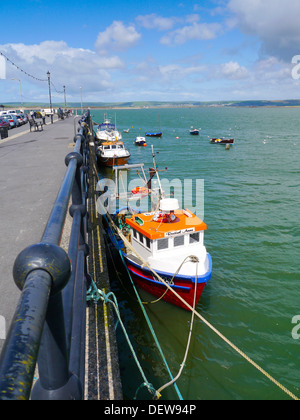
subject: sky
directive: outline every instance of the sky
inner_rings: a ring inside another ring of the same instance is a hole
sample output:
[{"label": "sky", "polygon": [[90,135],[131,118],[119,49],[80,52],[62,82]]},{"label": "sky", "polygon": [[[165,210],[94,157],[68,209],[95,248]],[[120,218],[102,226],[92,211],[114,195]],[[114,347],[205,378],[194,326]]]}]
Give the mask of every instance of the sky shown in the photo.
[{"label": "sky", "polygon": [[16,0],[12,2],[3,2],[0,6],[1,27],[0,46],[0,93],[0,103],[21,101],[21,93],[24,102],[49,102],[48,73],[50,72],[52,102],[64,102],[64,85],[67,102],[106,102],[157,101],[211,101],[300,99],[300,0],[194,0],[144,0],[76,1]]}]

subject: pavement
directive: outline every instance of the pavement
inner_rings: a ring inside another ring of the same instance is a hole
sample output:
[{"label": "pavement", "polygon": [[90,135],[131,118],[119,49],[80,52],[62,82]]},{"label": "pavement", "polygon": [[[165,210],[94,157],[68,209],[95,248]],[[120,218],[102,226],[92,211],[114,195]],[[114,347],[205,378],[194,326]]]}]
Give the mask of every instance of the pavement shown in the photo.
[{"label": "pavement", "polygon": [[66,155],[73,150],[73,141],[77,124],[77,120],[72,117],[62,120],[54,120],[53,125],[49,122],[45,125],[43,131],[29,131],[29,124],[9,131],[9,137],[0,141],[0,276],[0,353],[18,302],[20,294],[13,280],[12,271],[14,262],[18,254],[29,245],[40,242],[46,225],[66,171],[64,160]]}]

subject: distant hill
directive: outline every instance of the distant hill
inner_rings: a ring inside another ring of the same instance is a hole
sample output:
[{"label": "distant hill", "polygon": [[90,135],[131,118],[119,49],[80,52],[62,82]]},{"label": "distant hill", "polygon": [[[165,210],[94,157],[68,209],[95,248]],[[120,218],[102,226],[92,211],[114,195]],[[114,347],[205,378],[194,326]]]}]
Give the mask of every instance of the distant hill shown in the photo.
[{"label": "distant hill", "polygon": [[[114,103],[96,102],[87,102],[82,104],[83,108],[101,108],[105,109],[110,108],[153,108],[157,107],[161,108],[176,107],[266,107],[287,107],[300,106],[300,99],[298,100],[256,100],[234,101],[216,101],[212,102],[194,101],[177,102],[157,101],[138,101]],[[49,103],[34,103],[28,102],[23,104],[23,107],[27,108],[49,108]],[[7,108],[20,108],[22,104],[10,102],[12,103],[3,103],[3,106]],[[81,108],[81,103],[75,102],[66,104],[68,108]],[[53,104],[53,108],[64,107],[64,103],[57,103]]]}]

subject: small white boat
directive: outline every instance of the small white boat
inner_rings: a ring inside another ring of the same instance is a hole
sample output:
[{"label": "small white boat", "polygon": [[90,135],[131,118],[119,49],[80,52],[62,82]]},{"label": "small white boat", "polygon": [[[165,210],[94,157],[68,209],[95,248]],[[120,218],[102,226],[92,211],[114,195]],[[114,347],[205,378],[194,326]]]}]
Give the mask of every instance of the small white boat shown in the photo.
[{"label": "small white boat", "polygon": [[134,140],[135,145],[139,146],[143,146],[146,147],[147,145],[145,137],[139,136],[137,138],[136,136],[135,142]]},{"label": "small white boat", "polygon": [[95,134],[96,139],[99,141],[120,141],[122,140],[122,136],[120,132],[116,129],[116,125],[112,123],[111,123],[110,119],[106,118],[105,118],[103,123],[99,125]]},{"label": "small white boat", "polygon": [[191,135],[199,135],[200,131],[200,129],[195,128],[191,127],[190,132]]}]

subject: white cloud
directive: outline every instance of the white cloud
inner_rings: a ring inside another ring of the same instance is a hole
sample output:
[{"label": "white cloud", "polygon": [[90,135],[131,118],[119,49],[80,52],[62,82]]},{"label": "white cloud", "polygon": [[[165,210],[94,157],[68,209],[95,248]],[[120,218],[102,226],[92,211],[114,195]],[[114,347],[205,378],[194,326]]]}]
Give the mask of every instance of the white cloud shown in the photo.
[{"label": "white cloud", "polygon": [[289,0],[286,2],[279,0],[230,0],[228,4],[228,8],[234,15],[235,23],[244,33],[256,36],[261,40],[262,46],[262,52],[269,55],[278,57],[290,62],[292,56],[299,53],[300,45],[300,27],[299,23],[300,7],[300,0]]},{"label": "white cloud", "polygon": [[95,44],[96,49],[102,54],[107,54],[111,51],[123,51],[136,45],[139,40],[142,36],[136,30],[134,25],[130,25],[126,26],[120,21],[114,21],[104,32],[100,32],[98,36],[97,40]]},{"label": "white cloud", "polygon": [[[62,86],[66,85],[68,93],[77,92],[80,86],[84,86],[85,91],[102,91],[113,87],[111,75],[111,70],[117,70],[122,69],[126,66],[118,56],[100,56],[89,49],[75,48],[69,47],[64,41],[46,41],[39,44],[30,45],[20,44],[8,44],[0,46],[0,50],[13,62],[21,69],[38,79],[47,79],[47,71],[49,70],[51,74],[51,80],[59,92],[62,91]],[[23,73],[10,63],[7,64],[7,79],[14,77],[22,78],[23,82],[30,82],[39,89],[42,88],[42,82],[30,77]]]},{"label": "white cloud", "polygon": [[141,15],[136,18],[136,21],[142,26],[147,29],[156,29],[160,31],[169,30],[173,28],[178,19],[174,17],[165,18],[157,15],[158,14],[152,13],[154,14],[145,15],[143,16]]},{"label": "white cloud", "polygon": [[230,80],[237,80],[244,79],[248,77],[249,77],[249,73],[246,67],[242,66],[240,66],[238,62],[229,61],[231,62],[224,63],[221,65],[219,67],[217,74],[219,77],[223,77]]},{"label": "white cloud", "polygon": [[210,40],[215,38],[221,32],[222,28],[220,24],[216,23],[200,23],[194,22],[190,25],[188,25],[171,32],[162,37],[160,42],[165,45],[182,45],[187,42],[191,40]]},{"label": "white cloud", "polygon": [[167,80],[177,80],[184,79],[189,76],[198,75],[205,70],[206,66],[182,66],[175,64],[169,64],[171,65],[159,66],[159,70],[162,77]]}]

